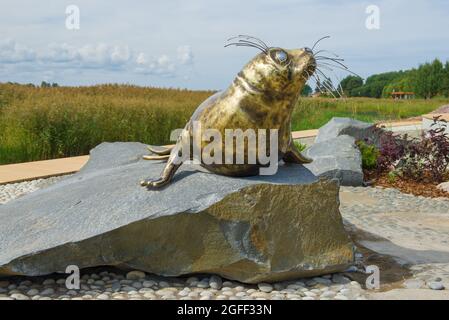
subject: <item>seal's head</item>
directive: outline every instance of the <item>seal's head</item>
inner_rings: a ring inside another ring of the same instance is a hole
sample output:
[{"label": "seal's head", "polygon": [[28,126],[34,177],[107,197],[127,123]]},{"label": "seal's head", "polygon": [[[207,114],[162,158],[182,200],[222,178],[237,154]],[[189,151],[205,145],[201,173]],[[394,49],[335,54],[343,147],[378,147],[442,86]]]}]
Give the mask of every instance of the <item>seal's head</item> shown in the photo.
[{"label": "seal's head", "polygon": [[312,50],[307,48],[289,50],[276,47],[272,47],[256,56],[242,69],[238,76],[249,85],[248,86],[256,91],[272,94],[280,94],[287,95],[290,93],[295,94],[300,92],[306,82],[315,71],[316,63]]}]

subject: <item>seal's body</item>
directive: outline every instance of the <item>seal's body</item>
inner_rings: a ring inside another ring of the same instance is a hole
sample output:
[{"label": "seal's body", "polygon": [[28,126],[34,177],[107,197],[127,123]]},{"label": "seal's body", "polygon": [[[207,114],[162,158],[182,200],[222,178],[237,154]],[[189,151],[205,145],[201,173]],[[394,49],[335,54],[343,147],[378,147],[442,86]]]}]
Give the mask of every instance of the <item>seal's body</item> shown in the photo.
[{"label": "seal's body", "polygon": [[[196,122],[201,124],[201,130],[210,129],[216,129],[225,138],[225,129],[240,129],[244,131],[251,128],[256,132],[260,129],[278,129],[278,159],[282,159],[286,162],[305,163],[311,162],[311,160],[303,156],[294,145],[291,135],[291,116],[304,85],[310,76],[315,70],[316,64],[312,51],[306,48],[302,49],[287,50],[279,48],[267,48],[267,50],[254,57],[238,74],[231,85],[224,91],[216,93],[201,104],[193,114],[182,133],[176,145],[171,149],[156,150],[149,149],[160,156],[147,156],[143,158],[154,160],[159,159],[168,159],[168,162],[159,180],[142,180],[142,185],[153,187],[158,187],[164,185],[170,181],[177,169],[181,164],[179,160],[180,154],[182,137],[191,139],[193,132],[193,124]],[[244,176],[257,175],[261,163],[227,164],[223,162],[222,164],[200,164],[214,173],[232,176]],[[256,150],[249,150],[251,146],[247,143],[244,150],[246,160],[248,153]],[[204,140],[200,148],[204,148],[208,142]],[[264,147],[267,149],[265,154],[269,154],[269,143]]]}]

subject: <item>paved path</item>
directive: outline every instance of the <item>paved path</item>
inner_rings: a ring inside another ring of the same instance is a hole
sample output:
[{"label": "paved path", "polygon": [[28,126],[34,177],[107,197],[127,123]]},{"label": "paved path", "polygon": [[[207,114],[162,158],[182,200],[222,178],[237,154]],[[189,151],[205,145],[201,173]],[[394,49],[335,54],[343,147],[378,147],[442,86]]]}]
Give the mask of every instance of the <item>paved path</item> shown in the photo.
[{"label": "paved path", "polygon": [[[404,194],[394,189],[372,188],[359,188],[343,187],[340,194],[342,215],[346,226],[360,246],[365,248],[365,264],[379,264],[382,290],[397,289],[393,292],[388,294],[371,294],[373,299],[387,297],[395,294],[399,297],[406,295],[417,298],[425,293],[411,289],[428,289],[430,285],[438,286],[442,284],[446,289],[445,293],[448,298],[449,280],[449,198],[434,199]],[[402,292],[400,288],[407,288],[411,291]]]},{"label": "paved path", "polygon": [[89,157],[87,156],[81,156],[77,157],[73,157],[50,160],[23,163],[6,165],[0,165],[0,184],[24,181],[34,179],[42,178],[77,172],[87,161]]}]

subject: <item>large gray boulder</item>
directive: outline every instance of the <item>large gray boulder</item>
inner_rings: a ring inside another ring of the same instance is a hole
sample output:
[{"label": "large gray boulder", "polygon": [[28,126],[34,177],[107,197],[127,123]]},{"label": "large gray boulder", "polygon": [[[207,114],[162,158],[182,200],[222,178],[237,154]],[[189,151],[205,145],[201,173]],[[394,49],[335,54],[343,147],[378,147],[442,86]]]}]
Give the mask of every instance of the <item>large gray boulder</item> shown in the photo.
[{"label": "large gray boulder", "polygon": [[305,165],[311,172],[317,176],[333,179],[334,178],[339,180],[341,185],[346,186],[359,186],[363,185],[364,176],[363,174],[361,154],[358,148],[355,144],[355,139],[347,135],[342,135],[335,138],[313,144],[310,148],[306,150],[306,155],[314,160],[313,162]]},{"label": "large gray boulder", "polygon": [[319,177],[337,178],[343,186],[362,186],[364,183],[364,176],[362,166],[362,157],[355,141],[369,139],[373,144],[378,144],[382,130],[371,124],[349,118],[334,117],[320,129],[313,145],[305,151],[306,155],[314,160],[311,164],[307,164],[306,167]]},{"label": "large gray boulder", "polygon": [[226,177],[197,171],[198,167],[183,164],[171,185],[161,190],[148,190],[138,185],[141,178],[158,177],[165,163],[141,160],[141,156],[147,153],[146,146],[139,143],[105,143],[92,150],[89,162],[80,172],[53,185],[0,206],[0,275],[26,275],[33,276],[65,271],[67,265],[77,265],[81,268],[94,266],[121,265],[165,276],[176,276],[195,273],[216,273],[224,277],[250,283],[281,280],[307,276],[312,276],[345,270],[353,261],[353,245],[345,231],[339,211],[338,184],[336,180],[319,179],[301,165],[281,165],[276,175],[241,178]]}]

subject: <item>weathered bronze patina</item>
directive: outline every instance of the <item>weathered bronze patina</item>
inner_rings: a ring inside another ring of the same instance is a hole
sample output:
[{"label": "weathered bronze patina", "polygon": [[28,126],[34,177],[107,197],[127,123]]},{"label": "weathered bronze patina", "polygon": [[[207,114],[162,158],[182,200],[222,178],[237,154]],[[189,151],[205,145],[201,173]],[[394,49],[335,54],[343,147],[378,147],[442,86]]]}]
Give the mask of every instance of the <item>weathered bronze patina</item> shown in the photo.
[{"label": "weathered bronze patina", "polygon": [[[159,187],[169,182],[180,165],[179,161],[182,136],[191,138],[193,133],[193,122],[198,121],[201,125],[201,129],[216,129],[225,137],[225,129],[239,129],[243,130],[252,129],[257,132],[258,129],[278,129],[278,158],[286,162],[301,163],[308,163],[312,161],[301,154],[294,145],[291,135],[291,116],[304,84],[315,71],[316,63],[312,50],[307,48],[290,50],[260,45],[261,53],[254,57],[238,74],[230,86],[224,91],[218,92],[203,102],[192,115],[177,143],[173,148],[161,149],[149,149],[158,156],[145,156],[144,159],[155,160],[168,159],[167,165],[158,180],[145,180],[140,183],[144,186]],[[212,164],[200,163],[203,167],[215,173],[231,176],[246,176],[257,175],[261,163],[227,164],[221,164]],[[251,148],[249,144],[245,144],[245,160]],[[201,141],[201,150],[210,142]],[[264,147],[269,155],[269,143]],[[225,147],[223,138],[223,151]],[[245,43],[245,40],[237,44]]]}]

